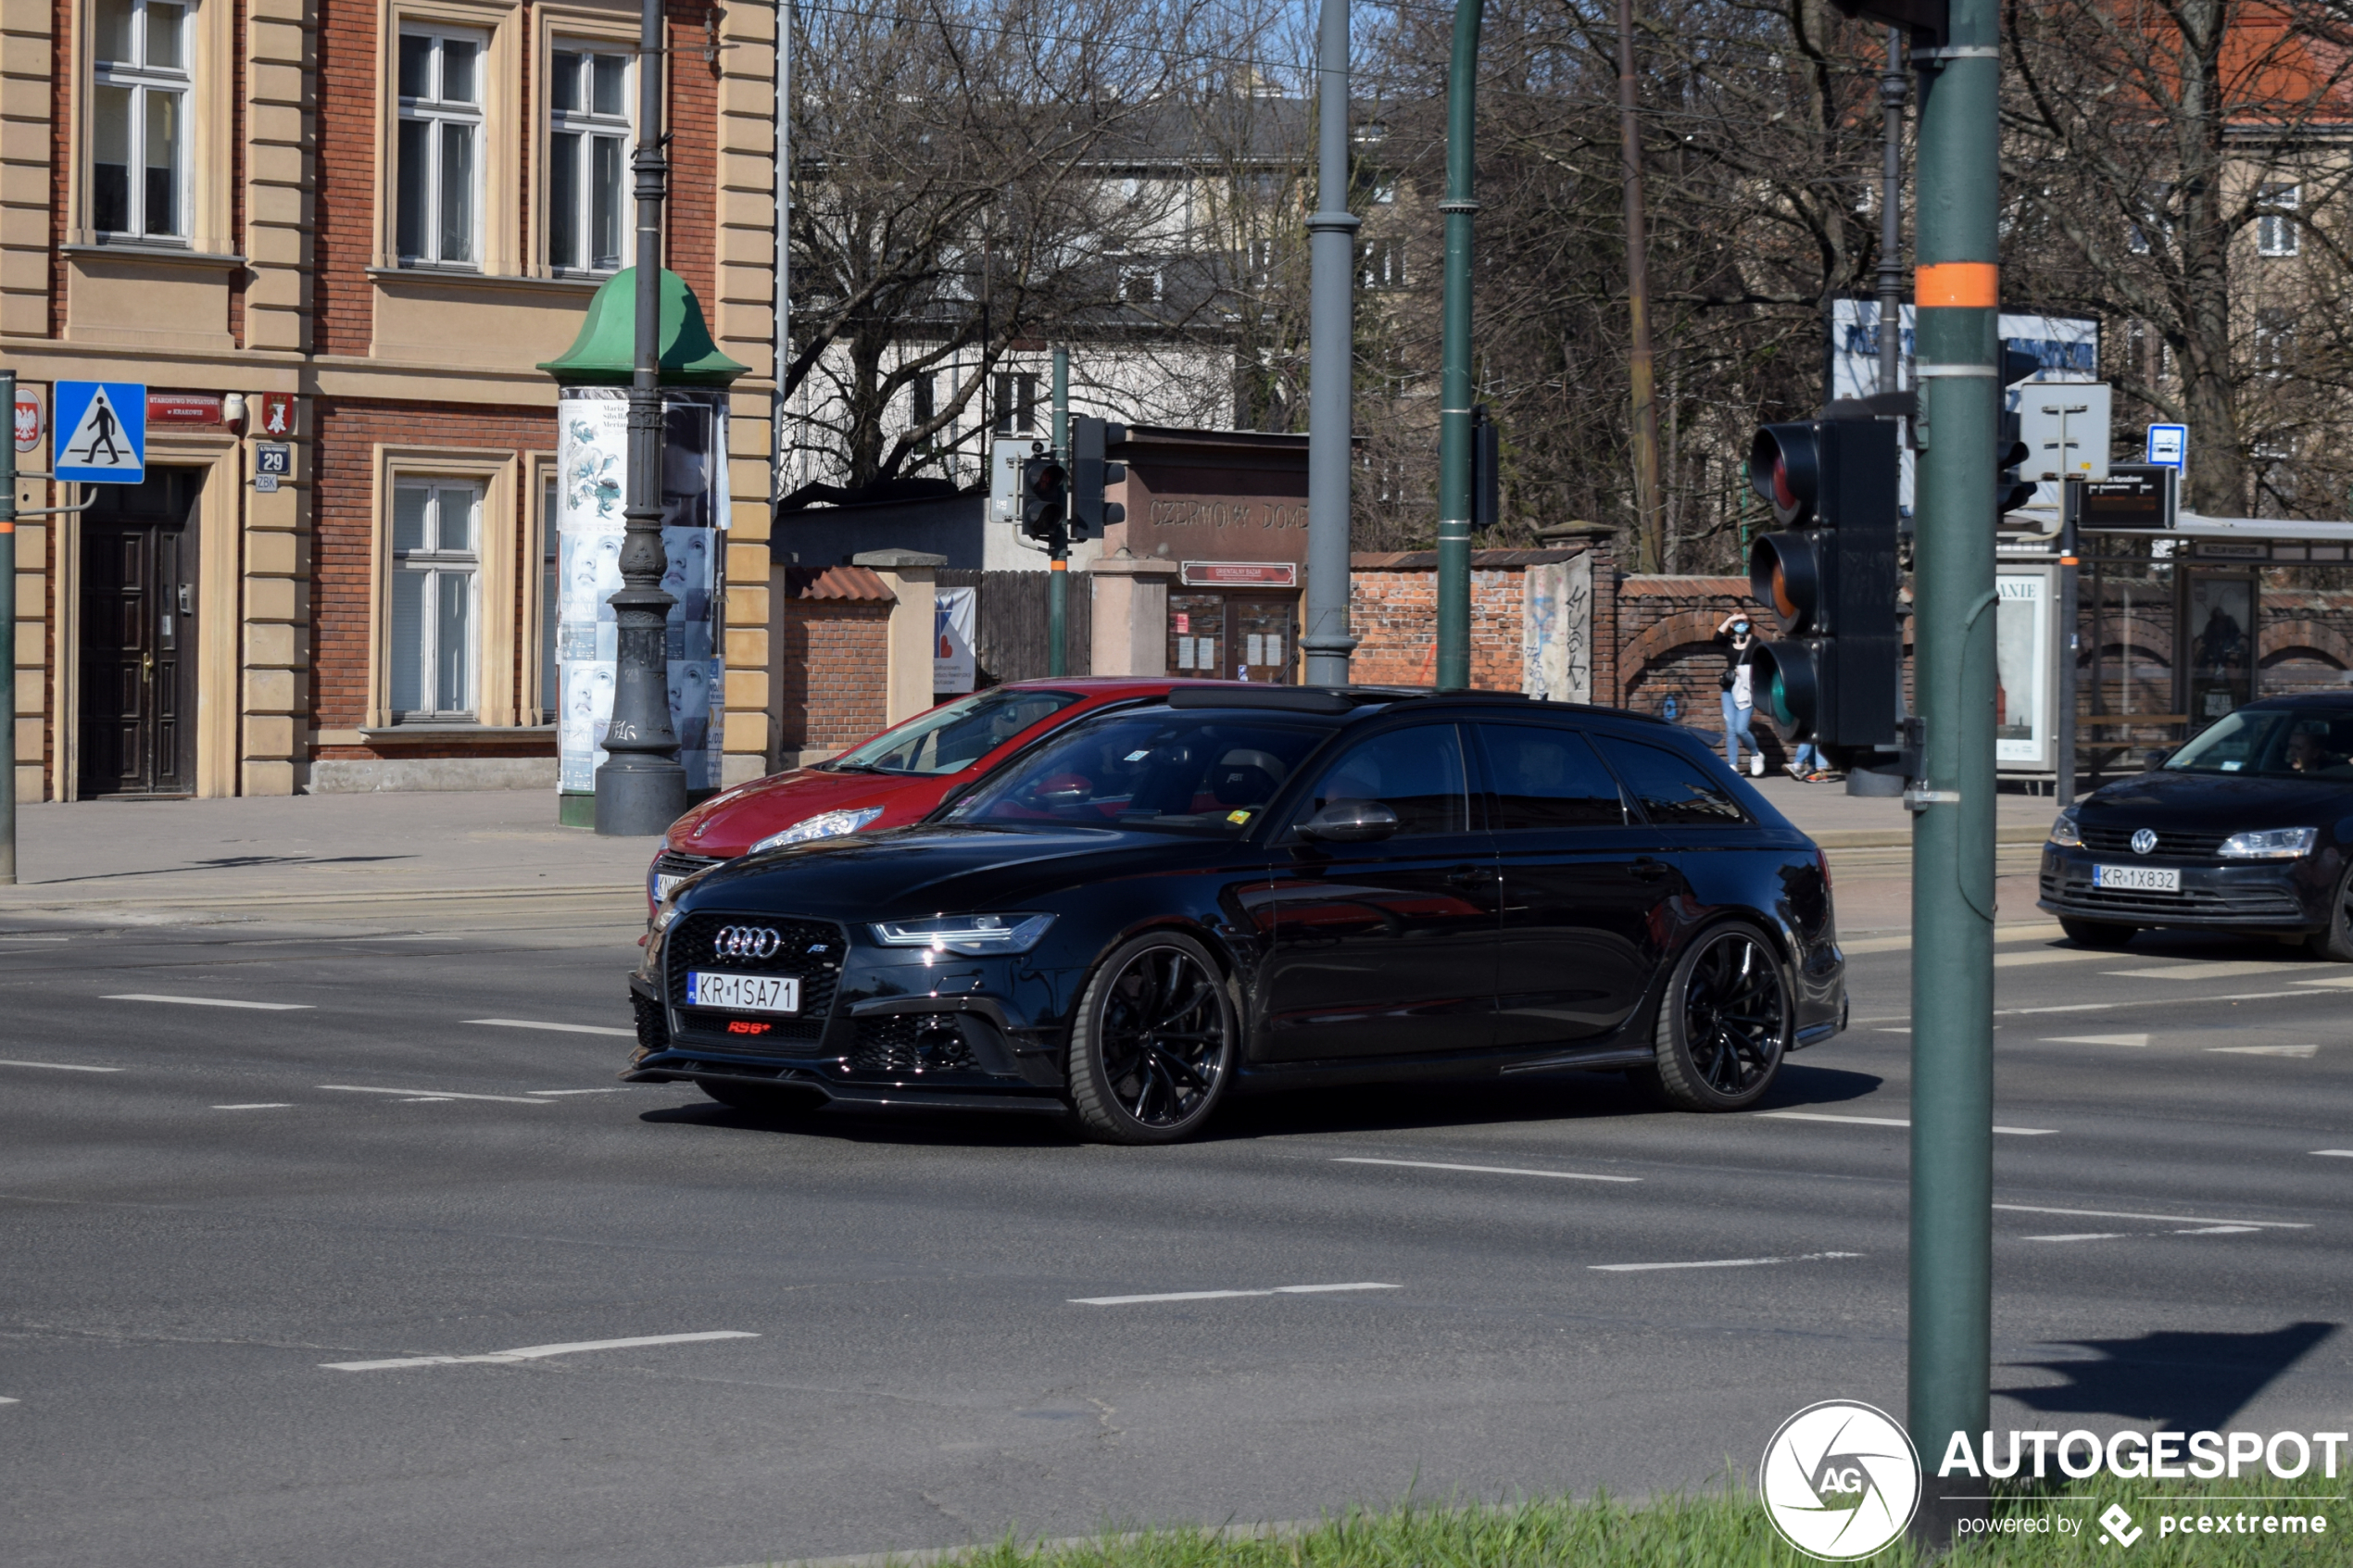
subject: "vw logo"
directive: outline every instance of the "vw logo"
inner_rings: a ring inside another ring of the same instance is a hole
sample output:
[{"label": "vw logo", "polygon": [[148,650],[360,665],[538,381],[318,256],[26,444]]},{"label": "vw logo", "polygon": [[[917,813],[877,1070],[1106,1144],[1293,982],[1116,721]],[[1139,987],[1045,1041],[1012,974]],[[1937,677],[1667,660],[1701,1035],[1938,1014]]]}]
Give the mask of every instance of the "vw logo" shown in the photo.
[{"label": "vw logo", "polygon": [[773,928],[732,925],[720,928],[713,938],[713,953],[716,958],[768,959],[775,955],[781,945],[781,934]]},{"label": "vw logo", "polygon": [[2158,842],[2158,834],[2154,829],[2144,828],[2134,832],[2130,840],[2130,847],[2135,854],[2147,855],[2154,851]]}]

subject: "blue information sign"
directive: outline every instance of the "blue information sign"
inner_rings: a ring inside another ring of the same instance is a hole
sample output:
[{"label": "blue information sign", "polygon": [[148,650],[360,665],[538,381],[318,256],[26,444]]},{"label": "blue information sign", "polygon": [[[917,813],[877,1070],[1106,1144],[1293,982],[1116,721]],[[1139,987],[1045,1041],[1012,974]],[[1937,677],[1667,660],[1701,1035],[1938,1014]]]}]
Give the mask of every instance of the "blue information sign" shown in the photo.
[{"label": "blue information sign", "polygon": [[147,388],[140,383],[59,381],[55,384],[53,475],[57,479],[75,483],[138,484],[144,481]]},{"label": "blue information sign", "polygon": [[2187,426],[2183,424],[2152,424],[2146,428],[2145,463],[2180,469],[2186,465]]}]

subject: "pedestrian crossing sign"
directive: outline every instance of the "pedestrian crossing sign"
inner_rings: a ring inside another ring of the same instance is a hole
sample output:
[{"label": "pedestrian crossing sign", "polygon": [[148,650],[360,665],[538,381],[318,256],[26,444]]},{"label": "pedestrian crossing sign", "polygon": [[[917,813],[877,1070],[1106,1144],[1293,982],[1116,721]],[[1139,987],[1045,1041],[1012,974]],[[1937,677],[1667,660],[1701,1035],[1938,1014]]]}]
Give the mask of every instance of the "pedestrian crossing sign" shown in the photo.
[{"label": "pedestrian crossing sign", "polygon": [[137,484],[144,481],[146,420],[146,386],[137,383],[59,381],[55,388],[53,477],[75,483]]}]

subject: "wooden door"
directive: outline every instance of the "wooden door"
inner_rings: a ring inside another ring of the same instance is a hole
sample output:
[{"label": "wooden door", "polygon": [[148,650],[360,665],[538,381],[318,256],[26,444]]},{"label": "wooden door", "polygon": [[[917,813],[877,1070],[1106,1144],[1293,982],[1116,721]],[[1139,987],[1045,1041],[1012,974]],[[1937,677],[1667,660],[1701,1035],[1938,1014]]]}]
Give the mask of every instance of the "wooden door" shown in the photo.
[{"label": "wooden door", "polygon": [[188,470],[151,469],[140,486],[99,486],[98,504],[83,516],[81,595],[79,796],[193,794],[195,746],[196,561],[195,508],[200,475]]}]

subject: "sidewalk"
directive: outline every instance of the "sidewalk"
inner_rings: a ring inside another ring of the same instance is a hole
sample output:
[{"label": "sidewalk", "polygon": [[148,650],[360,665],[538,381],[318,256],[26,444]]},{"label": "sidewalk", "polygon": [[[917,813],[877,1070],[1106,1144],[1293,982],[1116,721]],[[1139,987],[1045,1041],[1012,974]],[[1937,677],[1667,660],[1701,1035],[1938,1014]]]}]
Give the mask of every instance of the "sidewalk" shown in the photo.
[{"label": "sidewalk", "polygon": [[[1807,784],[1783,772],[1749,780],[1775,808],[1828,850],[1909,847],[1913,820],[1898,797],[1866,798],[1847,796],[1843,782]],[[2059,807],[2055,797],[2003,792],[1996,795],[1995,835],[1998,845],[2041,844]]]}]

